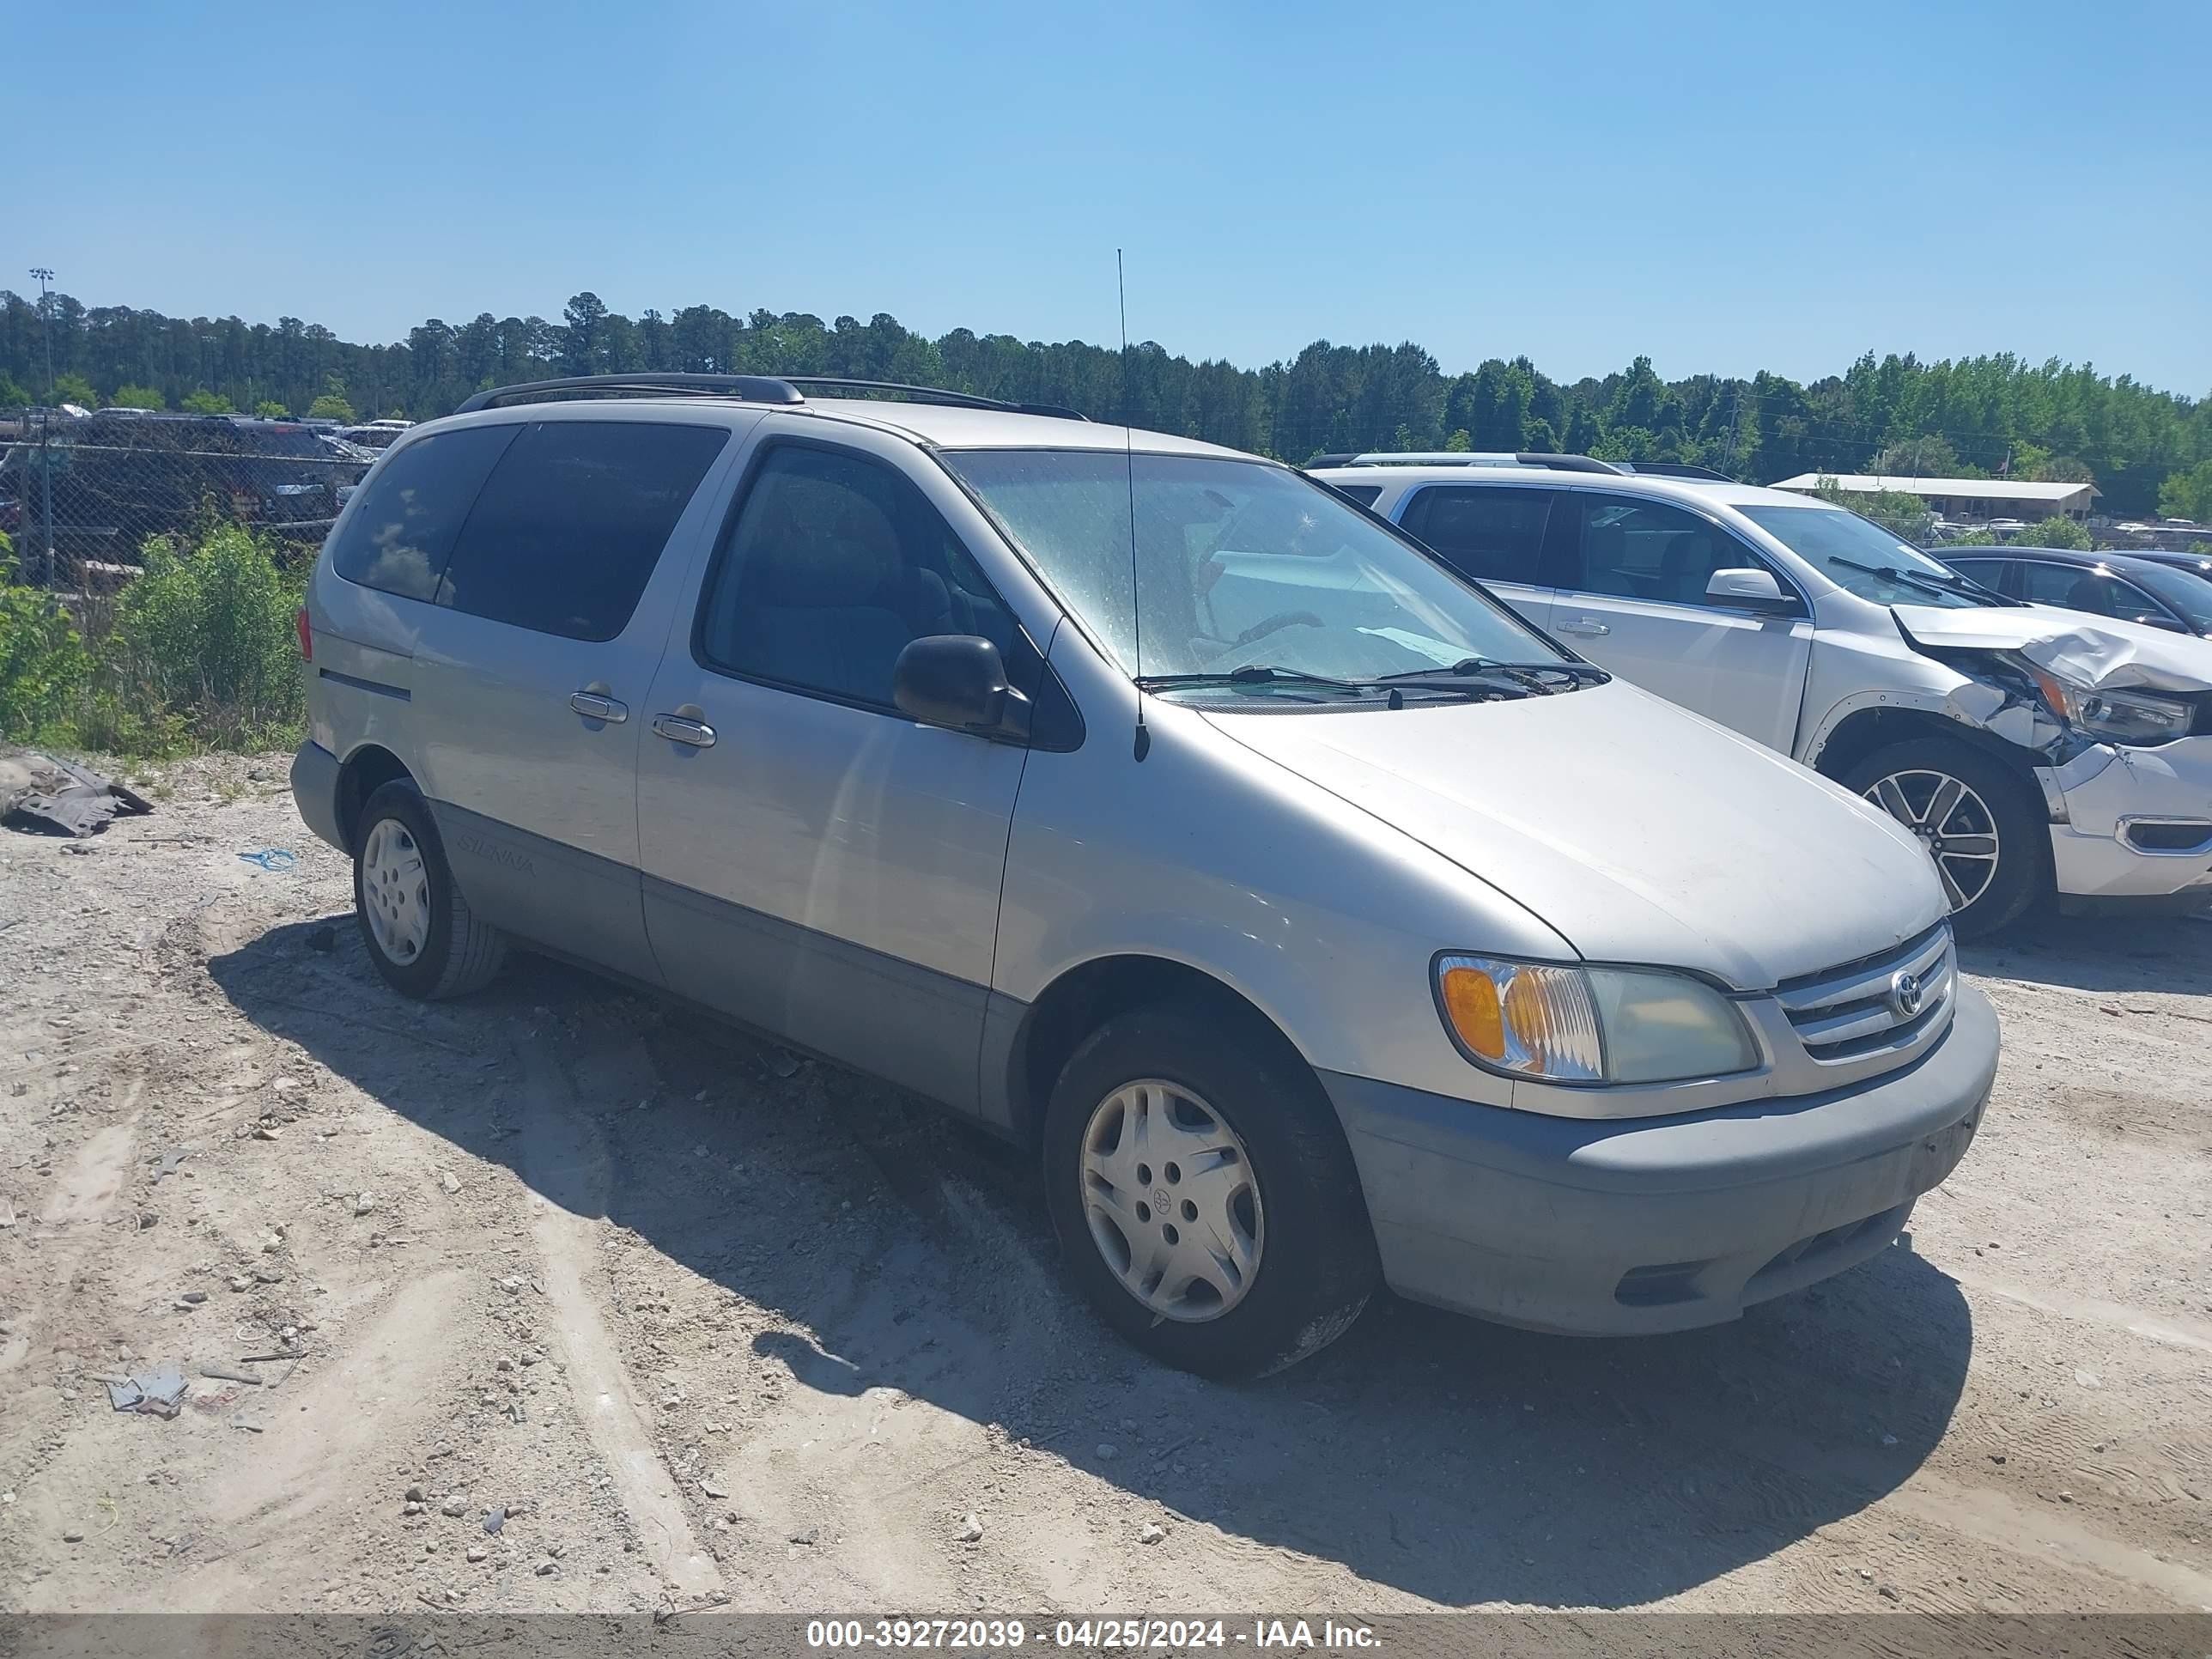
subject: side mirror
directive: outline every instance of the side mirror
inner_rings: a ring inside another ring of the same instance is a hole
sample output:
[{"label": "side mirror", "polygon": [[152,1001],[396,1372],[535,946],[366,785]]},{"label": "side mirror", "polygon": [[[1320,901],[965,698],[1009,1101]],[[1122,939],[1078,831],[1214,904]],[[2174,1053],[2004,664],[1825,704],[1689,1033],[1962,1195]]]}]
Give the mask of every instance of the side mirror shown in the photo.
[{"label": "side mirror", "polygon": [[2130,619],[2140,624],[2170,632],[2186,634],[2191,631],[2185,624],[2178,619],[2162,613],[2143,613]]},{"label": "side mirror", "polygon": [[1796,609],[1796,600],[1783,591],[1776,577],[1769,571],[1757,567],[1719,569],[1711,575],[1705,591],[1705,598],[1715,604],[1741,609],[1778,614]]},{"label": "side mirror", "polygon": [[894,666],[893,695],[898,709],[919,722],[986,736],[1019,739],[1027,738],[1030,700],[1008,683],[1000,653],[994,642],[981,636],[943,635],[917,638],[904,646]]}]

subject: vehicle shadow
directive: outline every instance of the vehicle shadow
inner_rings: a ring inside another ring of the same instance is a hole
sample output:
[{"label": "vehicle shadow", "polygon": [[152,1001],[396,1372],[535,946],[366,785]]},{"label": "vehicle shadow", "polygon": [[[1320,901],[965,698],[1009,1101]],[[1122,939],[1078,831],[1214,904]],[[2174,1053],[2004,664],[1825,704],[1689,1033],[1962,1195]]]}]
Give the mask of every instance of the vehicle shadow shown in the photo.
[{"label": "vehicle shadow", "polygon": [[[471,1154],[512,1166],[551,1202],[617,1224],[661,1258],[777,1318],[700,1389],[758,1389],[763,1370],[788,1372],[777,1387],[832,1399],[885,1386],[1048,1452],[1141,1498],[1241,1539],[1338,1563],[1360,1578],[1446,1605],[1629,1607],[1708,1583],[1865,1507],[1908,1479],[1942,1439],[1962,1391],[1973,1338],[1970,1312],[1954,1282],[1901,1243],[1861,1268],[1717,1329],[1656,1339],[1602,1340],[1534,1336],[1381,1298],[1347,1336],[1309,1364],[1249,1387],[1213,1385],[1153,1364],[1104,1333],[1060,1275],[1026,1159],[891,1090],[775,1049],[670,1004],[527,957],[483,996],[422,1009],[386,990],[343,916],[336,951],[310,949],[311,921],[278,927],[209,964],[216,985],[248,1018],[307,1049],[368,1095]],[[597,1140],[593,1156],[532,1170],[532,1121],[547,1113]]]},{"label": "vehicle shadow", "polygon": [[2191,918],[2119,919],[2046,915],[2028,917],[1991,939],[1962,948],[1961,963],[1969,973],[2098,993],[2161,992],[2200,994],[2212,993],[2212,921]]}]

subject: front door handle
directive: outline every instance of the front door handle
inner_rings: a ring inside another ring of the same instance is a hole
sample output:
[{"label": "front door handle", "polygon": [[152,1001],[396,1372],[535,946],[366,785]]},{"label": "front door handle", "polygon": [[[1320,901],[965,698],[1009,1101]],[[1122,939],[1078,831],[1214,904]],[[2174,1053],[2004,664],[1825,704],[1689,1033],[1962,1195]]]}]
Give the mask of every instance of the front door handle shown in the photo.
[{"label": "front door handle", "polygon": [[626,704],[611,696],[594,690],[583,690],[571,693],[568,701],[571,708],[579,714],[611,724],[621,724],[628,720],[629,712]]},{"label": "front door handle", "polygon": [[712,747],[716,740],[716,733],[713,726],[703,720],[678,714],[664,713],[654,715],[652,724],[655,733],[669,740],[700,748]]},{"label": "front door handle", "polygon": [[1585,636],[1602,636],[1610,634],[1610,626],[1588,616],[1558,623],[1559,632]]}]

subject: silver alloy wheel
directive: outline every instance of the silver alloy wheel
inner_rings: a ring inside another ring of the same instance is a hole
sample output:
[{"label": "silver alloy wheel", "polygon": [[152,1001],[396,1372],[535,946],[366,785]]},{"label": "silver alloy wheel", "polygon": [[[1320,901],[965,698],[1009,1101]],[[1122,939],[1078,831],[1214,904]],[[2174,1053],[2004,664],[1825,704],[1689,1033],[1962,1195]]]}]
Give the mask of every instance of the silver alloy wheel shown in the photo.
[{"label": "silver alloy wheel", "polygon": [[1083,1137],[1081,1180],[1088,1228],[1103,1259],[1135,1298],[1161,1319],[1198,1323],[1222,1316],[1243,1300],[1256,1278],[1264,1243],[1264,1220],[1259,1192],[1243,1141],[1208,1105],[1183,1086],[1155,1079],[1129,1083],[1107,1096],[1093,1111]]},{"label": "silver alloy wheel", "polygon": [[372,827],[362,853],[362,898],[368,924],[378,946],[390,961],[400,966],[414,962],[426,946],[431,925],[427,870],[422,852],[403,822],[386,817]]},{"label": "silver alloy wheel", "polygon": [[1999,867],[2001,841],[1996,818],[1983,799],[1964,781],[1948,774],[1927,769],[1908,769],[1886,775],[1864,790],[1865,798],[1880,805],[1920,838],[1933,860],[1954,914],[1966,908],[1987,890]]}]

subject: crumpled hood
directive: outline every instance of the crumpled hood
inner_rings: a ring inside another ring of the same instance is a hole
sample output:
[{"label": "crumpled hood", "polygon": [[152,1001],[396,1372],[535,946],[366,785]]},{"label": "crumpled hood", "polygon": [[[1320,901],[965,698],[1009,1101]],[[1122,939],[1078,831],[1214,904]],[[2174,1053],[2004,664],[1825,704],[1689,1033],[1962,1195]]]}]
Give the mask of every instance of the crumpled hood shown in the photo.
[{"label": "crumpled hood", "polygon": [[1895,606],[1892,611],[1908,642],[1948,649],[1979,649],[2010,652],[2076,685],[2192,693],[2212,690],[2212,641],[2122,621],[2042,606],[1966,608]]},{"label": "crumpled hood", "polygon": [[1335,713],[1207,714],[1216,728],[1399,830],[1514,899],[1551,926],[1587,959],[1691,968],[1750,990],[1869,956],[1917,935],[1947,914],[1938,880],[1920,845],[1885,814],[1771,750],[1620,682],[1524,701]]}]

